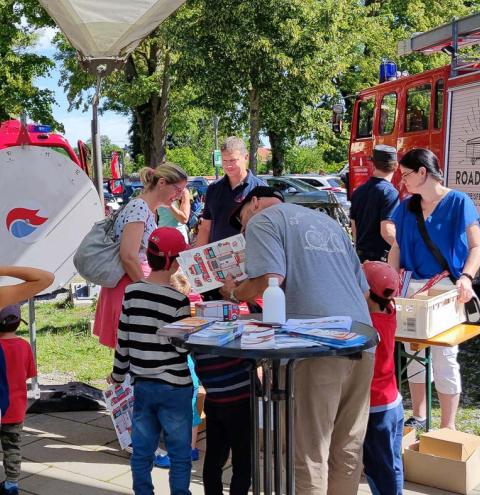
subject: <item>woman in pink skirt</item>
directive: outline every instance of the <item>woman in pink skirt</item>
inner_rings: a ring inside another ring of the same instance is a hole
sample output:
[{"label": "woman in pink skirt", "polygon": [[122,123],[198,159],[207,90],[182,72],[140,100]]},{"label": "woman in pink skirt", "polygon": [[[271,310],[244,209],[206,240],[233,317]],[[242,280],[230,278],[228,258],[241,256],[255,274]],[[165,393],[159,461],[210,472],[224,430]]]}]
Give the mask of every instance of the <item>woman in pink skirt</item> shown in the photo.
[{"label": "woman in pink skirt", "polygon": [[111,348],[115,348],[118,324],[121,311],[123,298],[126,286],[132,282],[136,282],[147,276],[150,270],[146,260],[146,248],[150,234],[157,226],[154,212],[162,205],[170,206],[172,202],[180,198],[187,183],[187,175],[184,170],[174,164],[164,163],[154,169],[150,168],[141,169],[140,177],[144,186],[144,192],[136,198],[130,201],[120,213],[117,218],[114,226],[116,239],[120,239],[120,257],[126,273],[115,288],[101,288],[97,305],[93,332],[99,339],[100,343]]}]

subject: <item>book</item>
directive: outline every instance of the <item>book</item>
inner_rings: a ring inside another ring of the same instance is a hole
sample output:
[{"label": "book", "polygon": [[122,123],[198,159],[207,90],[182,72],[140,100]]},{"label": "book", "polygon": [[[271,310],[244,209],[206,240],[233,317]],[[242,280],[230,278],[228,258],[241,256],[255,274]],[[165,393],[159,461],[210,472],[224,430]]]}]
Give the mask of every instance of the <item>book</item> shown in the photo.
[{"label": "book", "polygon": [[189,343],[208,345],[215,345],[222,346],[232,341],[241,335],[245,326],[243,322],[216,322],[207,327],[189,335],[188,340]]},{"label": "book", "polygon": [[209,318],[187,317],[180,320],[164,325],[157,330],[157,335],[168,337],[178,337],[186,340],[190,334],[191,334],[209,326],[218,320],[218,318]]}]

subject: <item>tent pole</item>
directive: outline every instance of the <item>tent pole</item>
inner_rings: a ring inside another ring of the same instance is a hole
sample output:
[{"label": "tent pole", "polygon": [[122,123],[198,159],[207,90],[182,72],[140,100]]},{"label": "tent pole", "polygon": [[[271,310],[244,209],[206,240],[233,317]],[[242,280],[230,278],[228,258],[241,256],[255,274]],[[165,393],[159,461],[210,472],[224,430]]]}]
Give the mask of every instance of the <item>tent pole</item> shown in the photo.
[{"label": "tent pole", "polygon": [[91,124],[92,138],[92,155],[94,175],[95,182],[95,186],[99,195],[102,206],[104,205],[103,184],[103,170],[101,154],[101,148],[100,135],[98,125],[98,109],[102,76],[99,74],[97,77],[96,91],[93,99],[92,110],[92,120]]}]

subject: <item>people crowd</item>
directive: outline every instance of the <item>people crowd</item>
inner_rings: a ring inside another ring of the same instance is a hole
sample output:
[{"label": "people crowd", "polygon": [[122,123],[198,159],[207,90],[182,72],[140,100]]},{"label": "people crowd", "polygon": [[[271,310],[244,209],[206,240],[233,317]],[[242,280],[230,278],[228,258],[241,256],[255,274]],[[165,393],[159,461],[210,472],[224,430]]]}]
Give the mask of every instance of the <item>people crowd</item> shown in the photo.
[{"label": "people crowd", "polygon": [[[376,328],[380,337],[378,346],[351,357],[325,357],[300,360],[294,370],[295,490],[300,495],[356,495],[363,470],[374,495],[402,495],[403,487],[401,449],[404,421],[403,401],[395,379],[394,352],[396,317],[394,299],[399,288],[401,268],[412,272],[413,279],[426,280],[444,272],[449,274],[442,282],[458,289],[458,302],[467,303],[474,295],[472,283],[480,265],[480,232],[478,212],[468,196],[445,187],[436,155],[426,149],[412,149],[398,162],[395,148],[379,145],[373,151],[374,176],[352,195],[352,240],[337,222],[324,213],[286,202],[281,192],[265,185],[247,169],[248,154],[243,140],[229,136],[221,147],[224,176],[208,186],[196,246],[202,245],[244,232],[247,279],[239,283],[229,276],[219,290],[203,294],[206,300],[222,299],[248,303],[252,311],[261,310],[258,305],[271,277],[276,278],[285,292],[287,318],[314,318],[341,314]],[[190,495],[189,488],[198,414],[193,385],[199,381],[205,389],[206,445],[203,473],[205,495],[223,494],[223,469],[230,455],[232,464],[231,495],[247,495],[251,484],[250,432],[251,362],[207,354],[191,354],[157,333],[158,327],[190,315],[191,290],[178,272],[177,255],[190,247],[187,227],[199,206],[186,189],[188,174],[175,164],[166,163],[142,170],[143,193],[128,202],[115,218],[115,235],[120,244],[120,258],[126,273],[115,288],[101,288],[93,328],[101,343],[115,350],[113,369],[107,382],[121,384],[129,373],[134,384],[131,468],[135,495],[150,495],[155,493],[151,474],[154,464],[169,468],[170,492],[176,495]],[[51,284],[51,275],[33,270],[0,267],[0,273],[25,280],[24,284],[0,289],[0,409],[3,418],[0,433],[7,479],[0,485],[0,494],[16,495],[20,463],[20,435],[25,411],[26,379],[36,374],[30,351],[14,334],[21,320],[16,304]],[[441,426],[455,429],[455,417],[462,387],[456,348],[433,348],[433,373],[441,410]],[[421,428],[426,426],[425,376],[413,364],[407,369],[414,414],[404,424]],[[401,201],[391,181],[397,173],[409,196]],[[157,455],[162,435],[168,463]],[[13,392],[23,399],[12,411]],[[12,388],[1,389],[5,373]]]}]

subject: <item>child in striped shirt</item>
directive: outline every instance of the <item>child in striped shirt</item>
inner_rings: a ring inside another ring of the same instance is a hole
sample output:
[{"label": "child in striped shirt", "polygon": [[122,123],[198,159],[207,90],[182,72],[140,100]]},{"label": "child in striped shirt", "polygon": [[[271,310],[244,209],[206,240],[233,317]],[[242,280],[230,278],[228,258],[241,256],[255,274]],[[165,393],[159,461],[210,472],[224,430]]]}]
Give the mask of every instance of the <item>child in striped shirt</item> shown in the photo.
[{"label": "child in striped shirt", "polygon": [[171,275],[179,269],[176,258],[180,252],[189,248],[180,232],[172,227],[162,227],[153,231],[149,238],[146,258],[153,272],[145,279],[126,287],[119,325],[114,365],[109,381],[114,384],[123,382],[127,373],[131,374],[134,385],[134,406],[132,422],[132,447],[131,468],[135,495],[151,495],[153,491],[151,472],[161,432],[163,431],[165,443],[170,459],[171,466],[169,476],[171,494],[188,495],[191,471],[192,381],[187,362],[187,351],[172,345],[167,337],[158,336],[157,330],[162,326],[190,315],[190,306],[188,298],[170,286]]}]

